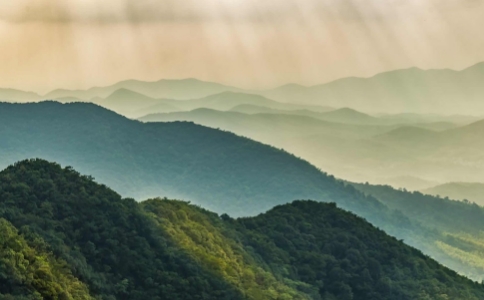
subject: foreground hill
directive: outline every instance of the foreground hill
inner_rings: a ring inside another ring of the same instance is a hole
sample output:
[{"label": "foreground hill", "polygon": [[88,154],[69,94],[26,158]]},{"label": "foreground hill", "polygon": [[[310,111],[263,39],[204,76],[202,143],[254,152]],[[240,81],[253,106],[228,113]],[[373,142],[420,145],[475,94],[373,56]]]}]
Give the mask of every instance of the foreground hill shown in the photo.
[{"label": "foreground hill", "polygon": [[274,208],[265,214],[253,218],[233,219],[226,215],[222,217],[179,201],[151,200],[139,204],[129,199],[123,199],[116,193],[69,168],[64,168],[38,159],[18,163],[0,172],[0,229],[1,240],[0,261],[0,297],[7,299],[303,299],[352,299],[356,300],[377,299],[450,299],[475,300],[484,298],[484,287],[460,276],[410,247],[380,231],[362,219],[339,209],[333,204],[299,201]]}]

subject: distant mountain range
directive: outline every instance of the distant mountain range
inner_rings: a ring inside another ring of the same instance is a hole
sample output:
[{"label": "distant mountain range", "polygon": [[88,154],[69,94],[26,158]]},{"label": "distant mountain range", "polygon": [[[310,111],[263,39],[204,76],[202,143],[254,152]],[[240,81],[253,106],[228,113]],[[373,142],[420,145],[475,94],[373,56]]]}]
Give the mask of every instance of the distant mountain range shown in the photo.
[{"label": "distant mountain range", "polygon": [[[348,108],[338,109],[327,112],[318,112],[305,110],[285,111],[277,110],[251,105],[240,105],[228,111],[221,111],[205,109],[159,114],[151,114],[139,119],[145,122],[160,122],[189,121],[206,126],[230,131],[286,150],[309,161],[319,167],[342,178],[353,181],[389,184],[414,190],[419,190],[449,181],[462,180],[478,181],[479,164],[470,166],[458,163],[452,159],[435,161],[441,154],[430,156],[439,145],[444,142],[451,146],[461,146],[463,151],[469,143],[476,143],[470,138],[468,143],[457,140],[466,126],[444,121],[445,119],[432,117],[424,123],[421,118],[402,118],[398,114],[394,119],[389,116],[371,116]],[[453,142],[446,142],[446,135],[452,135]],[[464,152],[461,157],[467,158]],[[474,159],[472,155],[466,159]]]},{"label": "distant mountain range", "polygon": [[[95,97],[90,100],[90,102],[100,105],[121,114],[131,117],[140,117],[148,114],[187,111],[200,108],[206,108],[226,111],[243,105],[249,105],[261,107],[264,109],[282,111],[304,110],[314,112],[324,112],[334,110],[332,108],[308,105],[287,104],[271,100],[259,95],[230,92],[224,92],[211,95],[197,99],[184,100],[162,99],[157,99],[123,88],[115,91],[106,98]],[[61,101],[66,103],[75,102],[83,102],[83,100],[76,98],[62,98]]]},{"label": "distant mountain range", "polygon": [[[291,202],[297,199],[311,199],[317,201],[332,202],[365,218],[376,226],[416,247],[454,269],[475,279],[484,279],[484,265],[470,263],[461,257],[473,258],[472,253],[478,248],[450,241],[448,234],[465,234],[472,235],[484,225],[484,209],[469,204],[430,197],[422,201],[416,201],[409,207],[400,202],[400,209],[392,209],[397,204],[387,201],[403,201],[414,194],[404,192],[399,198],[377,194],[378,190],[364,193],[351,185],[326,174],[308,163],[288,153],[233,134],[185,122],[163,123],[143,123],[131,120],[95,105],[84,103],[62,104],[51,101],[32,104],[0,104],[0,164],[5,166],[22,159],[39,157],[70,165],[83,172],[87,172],[125,196],[135,197],[139,200],[159,196],[188,200],[219,213],[227,213],[233,216],[247,216],[259,214],[277,205]],[[434,212],[434,217],[423,222],[414,210]],[[341,128],[364,127],[357,125],[327,123]],[[48,194],[51,190],[49,181],[41,181]],[[454,241],[465,240],[466,236],[454,237]],[[324,123],[325,121],[309,118],[311,122]],[[466,227],[459,222],[464,219],[469,221]],[[460,258],[452,254],[456,251],[462,251]],[[446,227],[435,220],[446,220]],[[450,209],[436,209],[433,204]],[[51,210],[46,206],[46,214]]]},{"label": "distant mountain range", "polygon": [[450,114],[467,114],[474,115],[484,109],[484,103],[482,99],[484,95],[484,62],[461,71],[445,70],[424,70],[413,68],[382,73],[370,78],[345,78],[328,83],[309,87],[290,85],[285,86],[269,91],[264,91],[262,94],[279,101],[324,105],[336,107],[348,106],[358,110],[373,112],[384,112],[395,113],[408,112]]},{"label": "distant mountain range", "polygon": [[415,68],[392,71],[379,74],[369,78],[345,78],[319,85],[309,87],[293,84],[288,84],[272,90],[246,90],[234,87],[194,79],[172,80],[163,80],[152,82],[133,80],[124,81],[105,87],[96,87],[86,90],[56,90],[42,96],[32,93],[5,89],[0,91],[0,100],[20,102],[44,100],[56,100],[60,101],[78,99],[84,101],[97,101],[94,99],[106,98],[117,91],[123,89],[132,91],[154,99],[168,99],[181,100],[198,99],[217,94],[228,92],[251,94],[258,94],[273,100],[288,103],[327,107],[349,107],[361,111],[373,113],[399,113],[452,114],[475,115],[484,109],[484,104],[481,100],[484,95],[484,63],[480,63],[461,71],[455,71],[446,69],[436,70],[423,70]]},{"label": "distant mountain range", "polygon": [[0,88],[0,102],[30,102],[37,101],[41,99],[41,96],[33,92],[28,92],[12,89],[4,89]]},{"label": "distant mountain range", "polygon": [[135,80],[128,80],[104,87],[96,87],[86,90],[55,90],[45,95],[44,98],[49,99],[55,99],[67,97],[72,97],[84,100],[89,100],[96,97],[105,98],[120,89],[127,89],[144,95],[153,98],[165,98],[170,99],[185,100],[205,97],[211,95],[229,91],[236,92],[240,92],[243,90],[237,88],[210,82],[206,82],[195,79],[169,80],[164,79],[154,82],[150,82]]},{"label": "distant mountain range", "polygon": [[459,200],[465,200],[469,201],[474,202],[484,207],[484,183],[477,183],[455,182],[440,185],[430,188],[422,190],[422,193],[442,197],[448,197],[452,199]]}]

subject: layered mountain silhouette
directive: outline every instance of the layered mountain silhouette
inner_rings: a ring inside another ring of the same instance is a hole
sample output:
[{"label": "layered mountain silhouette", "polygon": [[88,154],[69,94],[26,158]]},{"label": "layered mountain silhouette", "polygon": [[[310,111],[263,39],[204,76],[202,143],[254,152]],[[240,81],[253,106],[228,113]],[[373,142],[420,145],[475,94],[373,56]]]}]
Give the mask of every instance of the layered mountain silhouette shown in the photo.
[{"label": "layered mountain silhouette", "polygon": [[[420,189],[430,187],[444,181],[441,177],[416,179],[423,183],[428,181],[429,185],[413,184],[404,178],[414,177],[414,163],[418,163],[419,149],[418,141],[423,140],[422,146],[428,143],[425,139],[438,136],[438,132],[455,128],[459,125],[449,122],[443,122],[439,120],[435,122],[424,122],[420,119],[404,120],[408,123],[402,123],[399,118],[393,119],[389,117],[375,117],[349,109],[339,109],[328,112],[319,112],[304,110],[285,111],[270,109],[261,110],[259,106],[239,106],[229,111],[221,111],[205,109],[159,114],[149,114],[139,119],[145,122],[160,122],[189,121],[206,126],[230,131],[286,150],[307,160],[318,167],[347,180],[391,184],[411,188]],[[428,167],[429,175],[442,174],[442,169],[423,163],[421,167]],[[407,144],[412,147],[411,151],[407,150]],[[448,173],[456,174],[451,169]]]},{"label": "layered mountain silhouette", "polygon": [[50,92],[43,97],[46,99],[55,99],[67,97],[72,97],[84,100],[89,100],[96,97],[105,98],[120,89],[127,89],[155,99],[163,98],[172,99],[192,99],[199,98],[228,91],[238,92],[242,90],[240,89],[216,83],[202,81],[195,79],[170,80],[164,79],[155,82],[151,82],[136,80],[128,80],[104,87],[96,87],[86,90],[69,90],[61,89]]},{"label": "layered mountain silhouette", "polygon": [[[73,90],[59,89],[42,96],[32,93],[6,89],[0,90],[0,100],[18,102],[38,101],[39,99],[64,101],[65,99],[97,102],[96,99],[104,99],[121,89],[126,89],[154,99],[168,99],[183,100],[198,99],[226,92],[230,92],[261,95],[273,100],[285,103],[302,104],[325,107],[350,107],[359,111],[375,113],[389,113],[398,114],[402,113],[437,114],[450,115],[454,114],[473,115],[484,108],[481,100],[484,95],[484,63],[480,63],[460,71],[444,69],[426,70],[415,68],[397,70],[378,74],[369,78],[358,78],[354,77],[344,78],[335,81],[314,86],[304,86],[296,84],[289,84],[270,90],[248,90],[220,84],[193,79],[169,80],[165,79],[152,82],[137,80],[128,80],[104,87],[95,87],[85,90]],[[401,117],[409,117],[408,114]]]},{"label": "layered mountain silhouette", "polygon": [[[187,200],[219,213],[227,213],[233,217],[256,215],[280,204],[288,203],[297,199],[309,199],[317,201],[332,202],[365,218],[376,226],[416,247],[454,269],[475,279],[484,278],[484,266],[476,265],[455,255],[450,252],[446,234],[438,222],[422,225],[419,217],[404,209],[396,210],[384,204],[386,200],[364,194],[350,185],[324,173],[307,162],[285,152],[233,134],[185,122],[161,123],[143,123],[131,120],[98,106],[84,103],[64,104],[53,102],[44,102],[33,104],[0,104],[0,149],[2,154],[0,163],[5,166],[22,159],[40,157],[72,166],[84,173],[92,174],[97,180],[115,189],[124,196],[134,197],[140,200],[152,197],[163,196]],[[460,219],[470,219],[482,213],[482,209],[462,202],[461,206],[454,207],[451,213],[460,215]],[[465,244],[454,244],[449,247],[469,258],[474,249]],[[444,209],[436,218],[452,220]],[[427,201],[415,202],[413,209],[427,206]],[[472,234],[470,229],[463,228],[463,234]]]},{"label": "layered mountain silhouette", "polygon": [[[284,103],[271,100],[259,95],[230,92],[225,92],[216,94],[201,98],[186,100],[160,99],[155,99],[127,89],[121,89],[114,92],[106,98],[94,98],[90,101],[129,117],[140,117],[148,114],[187,111],[202,108],[226,111],[242,105],[249,105],[261,107],[267,110],[287,111],[298,110],[307,110],[316,113],[322,111],[327,111],[332,109],[318,106],[290,104]],[[81,102],[79,101],[65,101],[68,102]]]},{"label": "layered mountain silhouette", "polygon": [[328,83],[309,87],[289,85],[262,93],[273,99],[281,101],[324,105],[340,107],[347,106],[358,110],[380,112],[389,112],[393,113],[410,112],[448,114],[468,114],[475,115],[477,110],[483,110],[482,98],[484,94],[484,63],[480,63],[461,71],[445,70],[424,70],[413,68],[382,73],[370,78],[345,78]]}]

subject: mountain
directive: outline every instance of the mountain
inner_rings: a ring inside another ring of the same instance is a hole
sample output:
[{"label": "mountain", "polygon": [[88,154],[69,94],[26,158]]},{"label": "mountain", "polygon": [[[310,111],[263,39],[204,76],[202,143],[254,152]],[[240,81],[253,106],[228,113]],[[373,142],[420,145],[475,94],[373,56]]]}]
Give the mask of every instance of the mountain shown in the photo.
[{"label": "mountain", "polygon": [[65,168],[39,160],[19,162],[0,173],[0,218],[0,226],[7,229],[0,231],[2,247],[0,251],[0,297],[6,299],[204,299],[242,299],[240,293],[233,287],[219,278],[212,276],[211,272],[202,268],[188,254],[184,254],[175,243],[167,238],[154,224],[133,199],[123,199],[115,192],[95,183],[87,176],[82,176],[71,168]]},{"label": "mountain", "polygon": [[399,167],[409,175],[418,173],[422,174],[426,174],[428,180],[435,181],[440,183],[451,182],[479,182],[484,174],[484,158],[482,154],[482,150],[484,143],[481,137],[484,133],[484,121],[479,121],[468,125],[438,132],[409,127],[397,129],[371,138],[371,141],[379,144],[383,147],[388,147],[393,149],[397,149],[408,154],[412,158],[405,161],[402,161]]},{"label": "mountain", "polygon": [[262,106],[263,107],[278,110],[299,110],[303,109],[318,112],[327,110],[330,108],[313,105],[301,105],[289,103],[284,103],[275,101],[259,95],[254,94],[231,92],[224,92],[222,93],[215,94],[202,98],[176,102],[176,104],[186,110],[191,110],[199,108],[205,108],[225,111],[230,110],[237,106],[244,105]]},{"label": "mountain", "polygon": [[348,124],[334,123],[303,115],[279,114],[267,113],[269,114],[247,114],[230,111],[223,111],[201,108],[190,111],[178,112],[163,114],[151,114],[138,119],[144,122],[161,122],[188,121],[214,128],[219,128],[226,130],[280,147],[287,145],[277,143],[281,139],[286,140],[291,137],[310,136],[315,134],[341,137],[345,136],[358,138],[369,137],[389,131],[396,127],[378,126],[364,126],[352,124]]},{"label": "mountain", "polygon": [[359,124],[380,124],[384,123],[377,118],[360,112],[353,109],[347,108],[343,108],[336,110],[332,111],[322,114],[322,118],[328,121],[340,123]]},{"label": "mountain", "polygon": [[298,111],[292,110],[277,110],[264,106],[255,105],[251,104],[242,104],[234,107],[229,110],[229,111],[234,112],[238,112],[248,114],[268,113],[279,114],[285,113],[290,114],[297,114]]},{"label": "mountain", "polygon": [[243,90],[237,88],[214,83],[201,81],[196,79],[170,80],[163,79],[155,82],[151,82],[136,80],[130,80],[124,81],[105,87],[95,87],[85,90],[69,90],[61,89],[52,91],[44,96],[45,99],[54,99],[66,97],[73,97],[85,100],[89,100],[96,97],[105,98],[120,89],[127,89],[155,99],[165,98],[170,99],[183,99],[183,100],[200,98],[228,91],[238,92]]},{"label": "mountain", "polygon": [[184,100],[164,99],[157,99],[123,88],[114,92],[105,98],[93,98],[89,101],[130,117],[140,117],[148,114],[161,113],[166,113],[180,111],[185,111],[202,108],[221,110],[225,111],[241,105],[258,105],[267,109],[288,110],[310,109],[314,111],[325,111],[324,107],[280,103],[258,95],[230,92],[224,92],[197,99]]},{"label": "mountain", "polygon": [[[423,70],[416,68],[392,71],[379,74],[370,78],[345,78],[328,83],[309,87],[302,86],[287,88],[287,86],[264,92],[263,94],[278,101],[324,105],[336,107],[345,106],[364,111],[373,110],[373,112],[399,113],[404,112],[442,114],[458,114],[473,115],[484,109],[484,105],[481,100],[484,94],[484,62],[461,71],[445,70]],[[458,107],[454,103],[459,103]]]},{"label": "mountain", "polygon": [[402,189],[397,190],[389,186],[380,186],[365,184],[351,184],[358,190],[369,196],[374,197],[389,208],[400,212],[409,217],[414,221],[419,222],[422,226],[443,232],[443,236],[434,244],[440,249],[434,252],[438,260],[446,260],[449,267],[461,270],[452,260],[457,259],[462,262],[468,262],[467,268],[460,271],[470,277],[476,278],[480,277],[484,269],[484,262],[481,255],[484,251],[484,242],[482,236],[482,229],[484,225],[484,208],[473,203],[444,199],[429,195],[425,195],[418,191],[412,192],[408,192]]},{"label": "mountain", "polygon": [[12,89],[0,89],[0,101],[3,102],[31,102],[38,101],[41,97],[37,94],[32,92],[28,92]]},{"label": "mountain", "polygon": [[[422,128],[447,128],[447,124],[424,123],[420,124],[413,124],[411,128],[405,125],[393,124],[387,124],[386,120],[379,125],[375,125],[380,120],[371,116],[363,117],[359,120],[370,125],[351,123],[352,116],[360,113],[349,110],[336,110],[335,114],[329,113],[310,112],[305,110],[286,111],[267,109],[268,113],[257,113],[251,114],[235,112],[234,109],[227,111],[220,111],[204,109],[197,110],[162,114],[151,114],[138,119],[145,122],[159,122],[190,121],[202,125],[229,131],[284,149],[339,177],[350,181],[380,183],[406,187],[410,189],[428,187],[438,184],[442,181],[423,178],[421,179],[432,183],[425,186],[421,185],[405,185],[410,182],[404,179],[414,174],[412,169],[407,169],[400,168],[400,164],[404,165],[415,160],[415,156],[406,148],[402,147],[397,143],[405,143],[405,132],[410,131],[408,135],[412,135],[413,131],[436,133]],[[342,122],[348,121],[349,123],[337,123],[324,120],[327,113],[335,117],[330,119]],[[337,117],[345,114],[349,118]],[[399,178],[403,180],[393,180]]]},{"label": "mountain", "polygon": [[[40,157],[73,166],[83,172],[88,172],[126,196],[141,198],[164,196],[187,199],[199,203],[203,200],[206,207],[221,212],[228,212],[238,215],[256,214],[277,204],[291,201],[298,198],[319,200],[336,198],[341,188],[332,185],[333,180],[308,163],[280,150],[228,133],[188,123],[144,123],[133,121],[95,105],[84,103],[62,104],[54,102],[43,102],[31,104],[0,104],[0,146],[1,154],[0,165],[6,166],[12,162],[27,158]],[[318,124],[323,121],[309,120]]]},{"label": "mountain", "polygon": [[[479,267],[475,270],[472,263],[445,255],[436,243],[445,241],[446,235],[435,225],[422,226],[419,219],[389,208],[376,198],[363,194],[353,187],[330,176],[305,161],[286,152],[233,134],[185,122],[161,123],[143,123],[128,119],[96,105],[85,103],[62,104],[54,102],[43,102],[31,104],[0,104],[0,165],[5,166],[22,159],[39,157],[72,166],[84,173],[88,173],[125,196],[133,197],[139,200],[160,196],[187,200],[218,213],[227,213],[234,217],[256,215],[277,205],[291,202],[296,199],[309,199],[326,202],[335,202],[339,207],[354,212],[390,234],[414,246],[448,266],[475,279],[484,279],[484,269]],[[468,254],[465,244],[455,248]],[[442,212],[442,218],[447,218],[446,212]],[[309,120],[318,123],[325,123],[319,120]],[[349,125],[335,124],[339,127]],[[468,218],[464,213],[461,218]]]},{"label": "mountain", "polygon": [[149,97],[139,93],[134,92],[130,90],[122,88],[114,92],[106,98],[95,101],[95,103],[112,110],[118,113],[129,116],[133,116],[133,111],[146,110],[156,106],[156,111],[165,112],[173,112],[181,110],[172,104],[176,101],[164,100],[160,100]]},{"label": "mountain", "polygon": [[452,199],[461,200],[465,200],[476,203],[480,205],[484,205],[484,184],[480,183],[452,182],[432,187],[421,191],[422,193],[432,195],[444,197],[448,197]]},{"label": "mountain", "polygon": [[[427,119],[423,116],[419,118],[402,118],[398,116],[389,115],[374,117],[349,108],[335,109],[327,107],[325,111],[323,106],[319,111],[306,109],[296,110],[279,110],[261,106],[247,104],[243,104],[230,109],[231,112],[239,112],[247,114],[279,114],[298,115],[305,116],[327,121],[348,124],[375,125],[412,125],[420,128],[424,128],[436,131],[442,131],[458,127],[458,125],[449,121],[444,117],[437,118],[437,116]],[[454,120],[453,118],[449,118],[449,120]]]},{"label": "mountain", "polygon": [[420,146],[419,149],[423,148],[427,148],[427,146],[431,146],[438,145],[445,142],[445,139],[442,138],[442,135],[437,132],[430,130],[413,126],[405,126],[396,129],[374,137],[374,139],[387,144],[402,146],[408,146],[412,147]]},{"label": "mountain", "polygon": [[459,124],[462,126],[478,121],[481,119],[480,117],[463,115],[457,115],[453,114],[449,115],[427,114],[405,113],[399,113],[395,114],[376,114],[379,118],[384,119],[389,119],[402,124],[415,123],[434,123],[445,122]]},{"label": "mountain", "polygon": [[180,201],[153,199],[138,204],[131,199],[123,199],[110,189],[94,182],[90,176],[83,176],[71,168],[66,168],[41,160],[30,160],[17,163],[0,172],[0,267],[0,297],[7,299],[279,299],[447,299],[475,300],[484,298],[483,285],[471,281],[442,266],[419,251],[387,235],[362,219],[331,204],[318,203],[311,201],[298,201],[274,208],[258,217],[234,219],[226,215],[221,216]]}]

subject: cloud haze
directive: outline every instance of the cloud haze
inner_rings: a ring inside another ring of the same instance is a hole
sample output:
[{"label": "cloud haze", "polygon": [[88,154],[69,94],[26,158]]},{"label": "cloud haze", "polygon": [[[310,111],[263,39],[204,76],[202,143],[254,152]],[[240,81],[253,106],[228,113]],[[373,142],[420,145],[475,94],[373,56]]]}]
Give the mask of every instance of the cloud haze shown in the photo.
[{"label": "cloud haze", "polygon": [[164,0],[160,1],[152,0],[107,0],[103,1],[89,0],[25,0],[7,1],[3,0],[0,4],[0,18],[6,21],[15,22],[27,22],[31,21],[54,22],[151,22],[227,20],[270,21],[299,18],[309,15],[315,17],[337,17],[351,19],[387,19],[404,14],[408,17],[412,14],[422,14],[445,10],[459,10],[482,5],[482,1],[478,0],[425,0],[421,1],[413,0],[408,1],[400,0],[267,0]]},{"label": "cloud haze", "polygon": [[96,85],[104,85],[127,79],[156,80],[163,78],[196,78],[250,88],[270,87],[293,82],[307,85],[316,84],[348,76],[368,76],[388,70],[407,67],[460,69],[484,60],[484,35],[482,35],[484,8],[481,0],[203,0],[166,0],[162,1],[144,0],[0,0],[0,60],[2,64],[0,75],[0,86],[47,92],[55,88],[86,88]]}]

